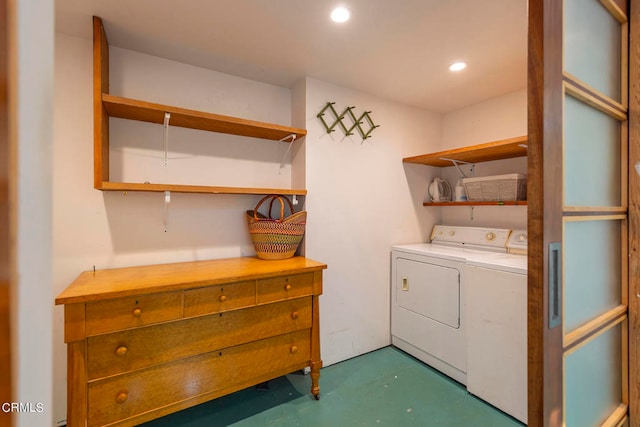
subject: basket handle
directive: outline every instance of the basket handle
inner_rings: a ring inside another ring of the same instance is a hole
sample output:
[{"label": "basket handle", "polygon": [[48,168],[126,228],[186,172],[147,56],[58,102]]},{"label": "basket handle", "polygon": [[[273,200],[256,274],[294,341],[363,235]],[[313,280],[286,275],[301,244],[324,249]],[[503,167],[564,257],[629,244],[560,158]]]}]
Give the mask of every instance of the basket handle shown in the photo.
[{"label": "basket handle", "polygon": [[[282,199],[286,200],[286,201],[292,214],[294,213],[293,206],[290,200],[286,196],[276,195],[267,195],[260,200],[256,206],[253,213],[254,219],[258,220],[257,214],[260,206],[267,200],[270,199],[268,215],[268,220],[274,220],[281,223],[284,219],[285,211],[285,204]],[[272,216],[272,212],[273,204],[276,199],[280,202],[280,218],[275,220]]]},{"label": "basket handle", "polygon": [[[292,214],[294,213],[294,209],[292,204],[288,197],[278,195],[277,198],[279,200],[281,206],[280,217],[279,222],[283,221],[285,218],[285,207],[283,201],[282,203],[282,199],[286,200],[288,206],[291,213]],[[276,199],[276,198],[272,198],[270,202],[269,209],[269,218],[273,219],[272,215],[271,215],[273,204],[273,203]]]}]

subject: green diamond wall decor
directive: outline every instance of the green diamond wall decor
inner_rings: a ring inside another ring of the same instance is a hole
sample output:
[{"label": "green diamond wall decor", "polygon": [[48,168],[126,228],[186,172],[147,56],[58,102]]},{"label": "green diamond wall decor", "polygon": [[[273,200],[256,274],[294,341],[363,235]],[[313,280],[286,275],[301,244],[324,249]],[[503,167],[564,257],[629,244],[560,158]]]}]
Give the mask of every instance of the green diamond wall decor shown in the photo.
[{"label": "green diamond wall decor", "polygon": [[[357,118],[353,111],[356,107],[346,107],[342,113],[339,115],[334,107],[335,102],[328,102],[325,106],[317,115],[325,127],[328,133],[334,132],[337,125],[341,128],[346,136],[354,135],[354,130],[357,130],[363,140],[370,138],[373,130],[380,125],[375,125],[370,115],[371,111],[365,111]],[[326,113],[329,116],[327,121],[324,117]]]}]

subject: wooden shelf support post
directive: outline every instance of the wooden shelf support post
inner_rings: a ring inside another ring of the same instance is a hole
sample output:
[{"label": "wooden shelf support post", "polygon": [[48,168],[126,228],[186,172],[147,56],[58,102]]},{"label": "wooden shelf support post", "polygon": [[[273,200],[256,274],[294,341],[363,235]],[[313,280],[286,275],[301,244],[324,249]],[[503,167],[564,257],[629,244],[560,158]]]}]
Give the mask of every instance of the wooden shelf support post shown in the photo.
[{"label": "wooden shelf support post", "polygon": [[103,188],[102,182],[109,182],[109,117],[107,112],[102,103],[102,95],[109,92],[109,49],[107,37],[103,25],[102,21],[99,17],[93,16],[93,73],[94,71],[93,86],[94,126],[94,188],[99,189]]}]

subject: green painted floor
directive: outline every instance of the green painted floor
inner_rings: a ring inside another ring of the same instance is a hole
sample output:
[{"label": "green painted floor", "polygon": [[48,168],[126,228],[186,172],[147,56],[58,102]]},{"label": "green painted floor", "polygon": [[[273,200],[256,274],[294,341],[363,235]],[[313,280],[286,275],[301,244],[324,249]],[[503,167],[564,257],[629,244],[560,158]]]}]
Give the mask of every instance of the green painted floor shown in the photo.
[{"label": "green painted floor", "polygon": [[320,378],[321,398],[318,402],[310,395],[310,377],[300,374],[293,374],[270,381],[268,390],[250,388],[144,424],[145,427],[287,426],[319,427],[360,426],[385,426],[402,427],[415,426],[460,427],[464,426],[483,427],[523,426],[519,422],[469,394],[464,387],[403,352],[393,347],[387,347],[322,369]]}]

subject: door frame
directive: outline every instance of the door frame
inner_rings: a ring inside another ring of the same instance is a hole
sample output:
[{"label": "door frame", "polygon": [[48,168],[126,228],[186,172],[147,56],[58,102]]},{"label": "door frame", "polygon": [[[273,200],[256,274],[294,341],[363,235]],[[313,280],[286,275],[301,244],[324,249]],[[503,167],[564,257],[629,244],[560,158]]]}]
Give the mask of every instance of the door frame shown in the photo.
[{"label": "door frame", "polygon": [[[562,169],[556,168],[545,170],[545,165],[552,164],[551,160],[562,156],[562,91],[554,88],[562,88],[562,34],[558,34],[559,23],[553,20],[562,19],[562,2],[554,0],[529,0],[528,21],[528,80],[527,84],[528,104],[528,175],[527,179],[528,223],[528,420],[529,426],[560,426],[563,419],[562,415],[563,391],[561,378],[548,374],[562,371],[562,327],[547,329],[548,309],[548,249],[550,242],[562,241],[562,207],[558,197],[545,197],[556,193],[557,187],[550,182],[562,182]],[[546,343],[554,344],[546,348]]]},{"label": "door frame", "polygon": [[629,295],[628,302],[629,310],[628,315],[629,321],[629,402],[630,426],[640,426],[640,171],[636,173],[635,162],[640,160],[640,2],[636,0],[629,0],[629,8],[628,12],[630,37],[629,44],[629,181],[628,225],[629,229]]},{"label": "door frame", "polygon": [[[12,389],[12,381],[11,308],[10,299],[11,293],[13,265],[12,260],[12,216],[12,194],[11,187],[15,181],[15,170],[12,166],[12,155],[15,150],[11,150],[10,129],[10,110],[9,99],[10,95],[9,50],[9,31],[8,26],[11,20],[8,18],[11,11],[7,0],[0,0],[0,402],[11,402],[13,394]],[[10,426],[12,422],[12,415],[1,410],[0,415],[0,426]]]}]

